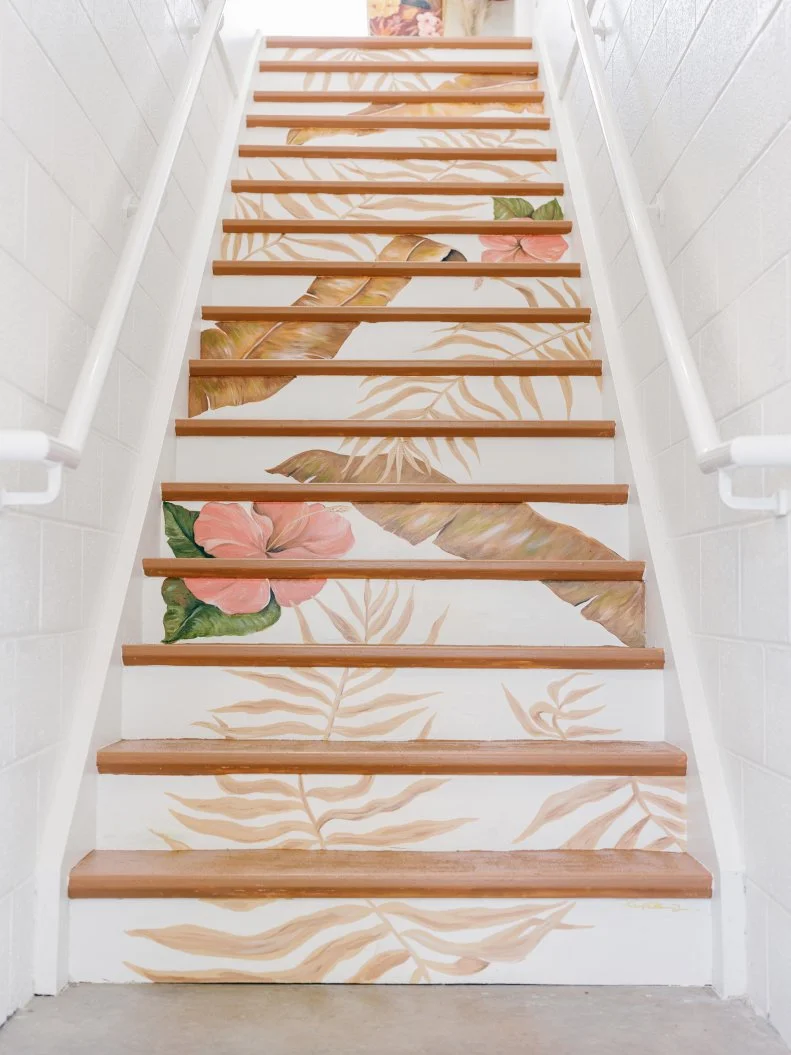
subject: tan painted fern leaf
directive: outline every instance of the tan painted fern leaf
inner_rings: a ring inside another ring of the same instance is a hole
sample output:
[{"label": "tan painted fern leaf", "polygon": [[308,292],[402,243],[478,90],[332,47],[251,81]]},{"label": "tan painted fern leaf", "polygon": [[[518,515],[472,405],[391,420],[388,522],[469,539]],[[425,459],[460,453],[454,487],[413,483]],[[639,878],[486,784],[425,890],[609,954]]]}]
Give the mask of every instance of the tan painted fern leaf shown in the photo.
[{"label": "tan painted fern leaf", "polygon": [[[295,917],[254,933],[242,934],[191,924],[129,930],[128,935],[177,954],[175,970],[157,970],[127,962],[129,969],[154,982],[341,982],[368,983],[382,980],[427,983],[453,977],[476,979],[490,964],[522,962],[554,932],[582,929],[584,925],[568,923],[567,918],[576,907],[573,901],[541,903],[527,900],[495,907],[463,902],[450,907],[432,907],[432,902],[378,901],[360,898],[313,910],[294,903]],[[241,968],[190,968],[191,957],[246,961],[269,965],[268,969],[252,971]],[[277,909],[264,905],[260,910],[270,923]]]},{"label": "tan painted fern leaf", "polygon": [[[311,668],[291,668],[281,673],[264,673],[257,671],[228,671],[229,675],[262,687],[266,695],[213,709],[210,720],[193,723],[227,739],[256,739],[264,737],[305,737],[325,739],[363,739],[392,736],[402,737],[411,728],[429,721],[434,711],[425,702],[439,694],[435,692],[402,692],[386,687],[398,673],[394,668],[341,668],[324,671]],[[392,580],[374,584],[367,579],[359,602],[341,582],[334,583],[342,606],[332,607],[321,597],[296,608],[303,642],[314,642],[307,615],[308,604],[315,605],[349,644],[397,644],[407,632],[414,614],[414,600],[404,584]],[[436,617],[423,643],[436,644],[448,610]],[[237,715],[254,719],[247,724],[237,724]]]},{"label": "tan painted fern leaf", "polygon": [[[594,779],[575,784],[570,788],[549,796],[539,809],[530,824],[514,839],[514,843],[523,843],[548,826],[562,822],[561,829],[566,830],[568,817],[581,812],[585,822],[562,843],[561,849],[590,850],[596,848],[605,835],[613,836],[613,829],[620,834],[614,845],[614,849],[684,850],[686,846],[686,804],[684,796],[685,782],[683,778],[616,777]],[[599,813],[599,803],[604,811]]]},{"label": "tan painted fern leaf", "polygon": [[593,717],[605,709],[606,703],[574,707],[584,699],[603,688],[602,684],[596,684],[570,687],[572,682],[579,678],[588,679],[592,676],[587,672],[575,672],[547,685],[546,692],[549,699],[536,701],[527,709],[504,683],[502,687],[510,709],[523,729],[529,736],[542,739],[569,740],[588,737],[617,735],[621,730],[588,724],[577,724]]},{"label": "tan painted fern leaf", "polygon": [[[280,849],[377,848],[398,849],[416,845],[456,830],[475,818],[424,817],[406,809],[448,783],[446,778],[378,778],[371,776],[348,778],[307,777],[300,775],[276,781],[230,777],[215,778],[221,794],[214,797],[187,797],[174,793],[166,793],[178,807],[170,809],[171,817],[186,831],[238,844]],[[170,847],[184,848],[183,841],[176,847],[171,836],[159,835]],[[421,801],[418,814],[424,809]]]}]

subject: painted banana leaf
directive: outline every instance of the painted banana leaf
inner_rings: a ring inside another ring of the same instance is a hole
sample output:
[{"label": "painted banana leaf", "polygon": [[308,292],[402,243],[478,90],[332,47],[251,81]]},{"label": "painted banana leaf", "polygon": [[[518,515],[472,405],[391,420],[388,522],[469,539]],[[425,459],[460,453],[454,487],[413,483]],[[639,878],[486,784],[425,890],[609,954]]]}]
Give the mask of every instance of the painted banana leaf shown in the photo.
[{"label": "painted banana leaf", "polygon": [[[380,114],[390,116],[473,116],[494,107],[514,112],[543,112],[543,103],[515,102],[511,103],[484,101],[479,103],[455,102],[427,103],[402,103],[371,105],[353,112],[353,116],[372,116]],[[533,90],[537,84],[534,79],[527,80],[516,78],[495,78],[485,75],[462,74],[438,85],[436,90],[456,90],[467,93],[479,92],[483,94],[488,89],[506,86],[512,90],[524,89]],[[367,128],[353,129],[346,128],[315,127],[289,129],[287,143],[295,145],[305,144],[313,139],[343,134],[358,136],[374,134],[383,130]],[[430,100],[431,88],[426,95]]]},{"label": "painted banana leaf", "polygon": [[[430,539],[440,548],[454,556],[469,559],[528,560],[605,560],[622,559],[620,555],[574,527],[545,518],[527,504],[460,504],[420,503],[398,504],[354,503],[359,512],[382,527],[415,545]],[[644,584],[639,582],[569,582],[545,581],[544,585],[559,597],[579,609],[585,618],[598,623],[628,646],[643,647],[645,642]],[[384,482],[394,477],[384,472],[385,455],[371,461],[360,471],[356,471],[363,459],[322,450],[312,450],[295,455],[268,471],[304,482]],[[441,485],[455,481],[433,469],[422,473],[410,465],[401,470],[400,482]]]},{"label": "painted banana leaf", "polygon": [[[298,321],[290,322],[236,322],[230,321],[205,330],[201,334],[201,358],[230,360],[294,358],[333,359],[359,323]],[[299,305],[386,307],[410,281],[409,277],[325,277],[316,278],[305,293],[293,303]],[[189,386],[189,415],[195,416],[207,410],[228,406],[237,406],[266,399],[291,381],[292,376],[254,378],[214,377],[191,378]],[[385,261],[441,261],[464,260],[465,256],[447,245],[411,234],[395,236],[383,249],[377,259]]]}]

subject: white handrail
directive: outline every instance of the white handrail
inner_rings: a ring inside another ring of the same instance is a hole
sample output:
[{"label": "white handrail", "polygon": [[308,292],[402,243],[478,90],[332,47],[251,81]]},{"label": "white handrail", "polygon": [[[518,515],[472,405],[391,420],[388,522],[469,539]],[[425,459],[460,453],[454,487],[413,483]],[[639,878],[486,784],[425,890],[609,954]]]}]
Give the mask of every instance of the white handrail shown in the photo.
[{"label": "white handrail", "polygon": [[39,462],[47,467],[47,486],[43,491],[0,491],[0,506],[39,505],[54,501],[60,492],[63,467],[75,468],[79,465],[121,331],[172,172],[175,160],[215,41],[221,46],[220,55],[234,96],[238,95],[238,88],[219,37],[226,0],[211,0],[193,44],[184,81],[174,103],[170,119],[157,151],[139,207],[136,212],[84,363],[58,436],[54,437],[40,430],[22,429],[0,430],[0,461]]},{"label": "white handrail", "polygon": [[[739,437],[729,440],[722,439],[705,393],[673,291],[659,250],[628,147],[613,104],[585,0],[567,0],[579,54],[585,70],[604,139],[659,331],[699,467],[705,473],[718,472],[720,497],[725,504],[734,509],[765,510],[784,516],[791,508],[791,491],[778,489],[770,498],[733,496],[731,472],[740,467],[791,467],[791,434]],[[558,91],[562,98],[570,81],[568,70]]]}]

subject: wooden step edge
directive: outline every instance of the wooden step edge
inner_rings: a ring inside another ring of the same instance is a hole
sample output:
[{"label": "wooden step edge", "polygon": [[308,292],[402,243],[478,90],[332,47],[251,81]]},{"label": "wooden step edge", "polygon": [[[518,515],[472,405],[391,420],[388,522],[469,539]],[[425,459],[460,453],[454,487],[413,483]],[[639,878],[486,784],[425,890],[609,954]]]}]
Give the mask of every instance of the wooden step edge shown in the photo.
[{"label": "wooden step edge", "polygon": [[220,322],[262,321],[353,322],[371,324],[393,322],[465,322],[562,323],[589,322],[592,314],[590,308],[523,308],[519,306],[504,308],[424,307],[351,307],[301,305],[275,306],[225,306],[207,305],[202,308],[202,320]]},{"label": "wooden step edge", "polygon": [[215,418],[178,419],[175,423],[175,434],[182,437],[260,437],[277,436],[326,437],[331,436],[354,437],[428,437],[527,438],[612,438],[615,434],[615,421],[550,421],[479,421],[424,421],[389,419],[362,420],[358,419],[320,420]]},{"label": "wooden step edge", "polygon": [[593,484],[585,485],[561,484],[506,485],[498,484],[427,484],[287,483],[259,484],[237,483],[167,482],[161,485],[162,500],[181,501],[340,501],[390,503],[413,502],[446,503],[505,504],[528,502],[544,502],[607,505],[620,505],[628,502],[628,485]]},{"label": "wooden step edge", "polygon": [[441,775],[553,775],[685,777],[688,763],[684,751],[665,742],[616,741],[574,742],[549,740],[499,741],[314,742],[302,740],[237,741],[196,739],[156,739],[148,740],[122,740],[98,749],[97,764],[99,774],[126,775],[207,775],[258,773],[380,775],[434,774]]},{"label": "wooden step edge", "polygon": [[466,50],[530,50],[533,46],[532,37],[433,37],[429,39],[411,36],[365,37],[321,37],[275,36],[264,38],[263,47],[267,49],[288,49],[325,48],[329,50],[338,49],[357,49],[365,51],[403,49],[433,50],[458,48]]},{"label": "wooden step edge", "polygon": [[285,376],[568,376],[602,376],[602,360],[517,360],[493,359],[483,360],[467,359],[437,360],[287,359],[277,358],[265,360],[194,359],[189,361],[189,373],[191,377],[235,376],[240,377]]},{"label": "wooden step edge", "polygon": [[196,578],[339,579],[474,580],[535,581],[643,581],[645,562],[619,560],[557,561],[527,560],[520,561],[474,560],[351,560],[180,558],[144,558],[142,562],[144,574],[150,577]]},{"label": "wooden step edge", "polygon": [[497,181],[487,182],[470,180],[435,182],[410,180],[402,181],[343,180],[335,181],[286,179],[270,180],[248,179],[233,179],[231,183],[231,192],[241,194],[317,194],[338,195],[357,194],[408,195],[417,196],[436,195],[482,197],[524,195],[558,197],[564,195],[564,184],[560,182],[513,182]]},{"label": "wooden step edge", "polygon": [[329,233],[336,234],[351,233],[466,234],[506,234],[527,233],[531,235],[568,234],[572,232],[572,222],[565,220],[552,221],[514,220],[506,221],[484,220],[385,220],[373,217],[363,220],[328,220],[317,218],[305,220],[283,219],[223,219],[222,224],[223,233]]},{"label": "wooden step edge", "polygon": [[540,116],[517,116],[489,117],[468,115],[461,117],[434,115],[395,116],[385,113],[374,117],[366,115],[326,115],[322,114],[294,115],[248,114],[246,118],[246,128],[365,128],[386,130],[392,128],[421,128],[438,129],[549,130],[550,118]]},{"label": "wooden step edge", "polygon": [[272,73],[338,72],[372,74],[385,72],[412,73],[444,73],[497,74],[517,76],[532,80],[538,76],[538,62],[516,59],[477,61],[440,59],[428,61],[420,60],[340,60],[326,59],[308,60],[291,58],[279,60],[263,60],[259,62],[259,72]]},{"label": "wooden step edge", "polygon": [[129,644],[122,647],[124,666],[313,667],[384,668],[529,669],[647,670],[664,668],[663,649],[620,646],[575,647],[569,646],[522,647],[516,646],[436,646],[266,645],[181,643],[177,644]]},{"label": "wooden step edge", "polygon": [[581,274],[581,265],[577,263],[554,264],[501,262],[496,264],[484,262],[454,260],[405,262],[383,261],[326,261],[320,260],[294,261],[222,260],[213,260],[213,275],[245,275],[260,276],[265,275],[411,277],[507,277],[520,278],[557,277],[578,278]]},{"label": "wooden step edge", "polygon": [[414,90],[384,91],[360,89],[356,90],[300,91],[274,90],[254,91],[253,103],[284,103],[307,104],[344,103],[366,103],[387,105],[453,103],[469,104],[506,103],[535,104],[543,102],[545,95],[543,91],[485,87],[474,91],[456,90]]},{"label": "wooden step edge", "polygon": [[361,146],[254,144],[240,144],[239,157],[314,158],[396,160],[416,159],[439,160],[474,160],[557,161],[557,150],[550,147],[425,147],[408,145],[392,147],[375,145]]},{"label": "wooden step edge", "polygon": [[92,851],[71,872],[68,891],[70,898],[340,898],[362,897],[653,898],[710,898],[712,882],[709,872],[688,854],[640,850],[458,851],[441,853],[429,851],[371,851],[247,850],[184,850]]}]

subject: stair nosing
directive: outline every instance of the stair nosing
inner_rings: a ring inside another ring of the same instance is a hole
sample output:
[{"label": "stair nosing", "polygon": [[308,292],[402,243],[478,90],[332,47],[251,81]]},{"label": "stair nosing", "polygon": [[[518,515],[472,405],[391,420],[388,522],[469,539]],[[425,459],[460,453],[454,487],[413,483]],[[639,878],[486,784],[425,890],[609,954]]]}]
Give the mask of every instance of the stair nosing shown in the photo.
[{"label": "stair nosing", "polygon": [[436,437],[609,439],[615,435],[615,422],[606,420],[555,421],[544,419],[540,421],[422,420],[406,419],[323,419],[319,420],[216,418],[193,417],[174,421],[176,436],[250,437],[279,436],[324,437],[342,436],[355,437]]},{"label": "stair nosing", "polygon": [[268,115],[248,114],[246,120],[246,128],[369,128],[379,130],[406,128],[499,130],[548,131],[550,127],[550,118],[542,116],[468,116],[464,117],[415,115],[407,116],[353,114],[335,115],[310,114],[306,115]]},{"label": "stair nosing", "polygon": [[567,220],[539,221],[528,219],[521,223],[519,219],[505,220],[385,220],[374,218],[355,220],[333,219],[328,220],[316,217],[308,219],[269,218],[265,219],[227,218],[222,221],[223,233],[385,233],[436,234],[448,233],[465,234],[497,233],[502,234],[528,233],[532,235],[543,234],[569,234],[572,230],[572,222]]},{"label": "stair nosing", "polygon": [[545,91],[532,89],[510,90],[494,87],[483,87],[477,90],[451,89],[434,91],[425,89],[379,90],[372,89],[346,90],[341,89],[324,91],[255,90],[253,94],[252,103],[332,103],[355,102],[380,103],[397,106],[401,104],[433,104],[437,102],[481,103],[496,102],[541,103],[545,98]]},{"label": "stair nosing", "polygon": [[190,501],[222,500],[243,501],[268,500],[292,501],[313,500],[376,502],[476,503],[487,504],[510,504],[527,502],[566,502],[578,504],[594,504],[621,505],[628,501],[629,485],[612,484],[562,484],[510,485],[488,484],[425,484],[287,483],[258,484],[193,482],[162,482],[161,491],[163,500]]},{"label": "stair nosing", "polygon": [[202,320],[217,322],[296,320],[319,322],[341,322],[377,324],[391,322],[491,322],[510,321],[516,323],[589,323],[592,311],[587,308],[536,308],[508,307],[486,308],[444,307],[382,307],[291,305],[241,305],[229,306],[207,305],[202,308]]},{"label": "stair nosing", "polygon": [[216,359],[190,359],[189,364],[190,377],[239,375],[249,376],[485,376],[602,376],[603,362],[597,359],[583,360],[484,360],[466,359],[428,360],[298,359],[273,358],[236,360]]},{"label": "stair nosing", "polygon": [[259,558],[240,559],[163,557],[142,559],[143,572],[148,577],[307,579],[315,578],[472,580],[605,582],[612,581],[643,581],[645,562],[623,560],[579,561],[524,560],[520,561],[474,560],[330,560]]},{"label": "stair nosing", "polygon": [[433,50],[458,48],[468,50],[531,50],[533,46],[533,38],[516,36],[494,37],[445,36],[428,39],[410,36],[364,37],[312,37],[277,36],[264,38],[262,45],[267,50],[280,49],[325,48],[329,50],[352,49],[364,51],[402,49]]},{"label": "stair nosing", "polygon": [[631,648],[627,646],[480,646],[286,645],[217,644],[182,643],[178,644],[127,644],[122,647],[123,665],[206,666],[259,666],[383,668],[395,667],[414,668],[442,667],[461,669],[662,669],[664,665],[664,650],[654,648]]},{"label": "stair nosing", "polygon": [[389,159],[416,159],[503,160],[510,159],[516,161],[557,161],[557,149],[550,147],[442,147],[364,145],[360,146],[267,144],[248,144],[239,144],[238,152],[240,157],[283,157]]},{"label": "stair nosing", "polygon": [[455,275],[474,277],[577,278],[581,276],[581,265],[577,263],[550,264],[542,263],[515,263],[507,262],[493,263],[470,261],[400,262],[375,260],[365,261],[326,261],[321,259],[296,261],[215,259],[211,265],[214,275],[241,275],[290,274],[318,276],[336,275],[371,276],[384,275],[395,277],[451,277]]},{"label": "stair nosing", "polygon": [[526,775],[684,777],[688,766],[685,752],[665,742],[629,741],[573,741],[541,740],[519,741],[363,741],[349,742],[294,740],[230,741],[197,739],[123,739],[97,750],[97,771],[104,775],[206,775],[232,773],[346,774],[350,775],[407,774],[466,775]]},{"label": "stair nosing", "polygon": [[358,180],[250,179],[231,179],[231,192],[235,194],[326,194],[330,195],[367,194],[414,195],[488,197],[503,195],[523,195],[561,197],[565,192],[564,183],[557,181],[534,181],[528,186],[524,181],[479,181],[465,180],[438,182],[409,180],[371,181]]},{"label": "stair nosing", "polygon": [[92,851],[70,871],[69,893],[70,898],[151,898],[352,897],[383,896],[442,897],[709,898],[712,882],[710,873],[688,854],[641,850],[611,850],[419,851],[247,850],[182,850]]}]

